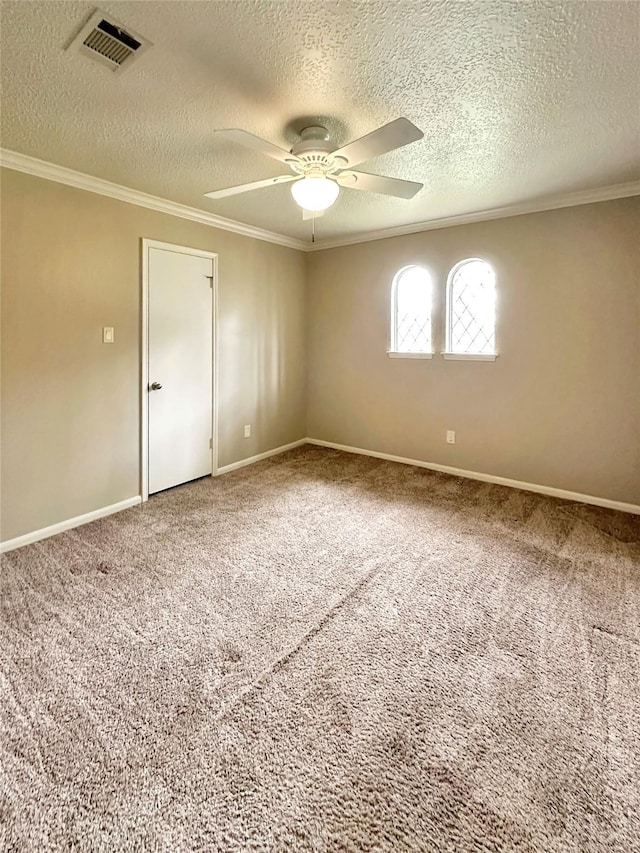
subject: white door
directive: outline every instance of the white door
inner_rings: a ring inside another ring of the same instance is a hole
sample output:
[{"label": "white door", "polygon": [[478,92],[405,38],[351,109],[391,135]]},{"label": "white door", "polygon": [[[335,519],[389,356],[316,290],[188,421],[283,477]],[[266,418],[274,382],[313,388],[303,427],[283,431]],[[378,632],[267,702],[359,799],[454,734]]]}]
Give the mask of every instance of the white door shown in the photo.
[{"label": "white door", "polygon": [[213,300],[212,292],[213,259],[164,249],[148,248],[148,485],[150,494],[212,473],[212,450]]}]

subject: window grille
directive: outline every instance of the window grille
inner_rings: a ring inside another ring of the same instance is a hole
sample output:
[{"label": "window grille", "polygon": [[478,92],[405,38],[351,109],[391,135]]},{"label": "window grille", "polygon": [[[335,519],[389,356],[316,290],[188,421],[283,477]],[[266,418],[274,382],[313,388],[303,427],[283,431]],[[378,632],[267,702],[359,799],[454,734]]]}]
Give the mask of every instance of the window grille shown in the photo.
[{"label": "window grille", "polygon": [[457,264],[450,272],[447,287],[447,343],[446,348],[448,353],[488,355],[495,354],[495,276],[492,269],[485,261],[478,259],[468,259]]},{"label": "window grille", "polygon": [[391,302],[391,350],[400,353],[431,353],[431,329],[432,289],[429,275],[422,267],[410,266],[401,270],[393,280]]}]

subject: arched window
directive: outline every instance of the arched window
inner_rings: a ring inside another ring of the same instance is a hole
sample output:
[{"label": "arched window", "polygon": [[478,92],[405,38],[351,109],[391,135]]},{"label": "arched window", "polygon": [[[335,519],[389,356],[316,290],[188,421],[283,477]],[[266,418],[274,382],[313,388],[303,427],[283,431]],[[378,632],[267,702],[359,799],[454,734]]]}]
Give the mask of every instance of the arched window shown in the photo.
[{"label": "arched window", "polygon": [[465,356],[491,359],[496,357],[495,336],[495,302],[496,298],[495,275],[489,264],[480,259],[472,258],[461,261],[453,267],[449,274],[447,285],[446,357]]},{"label": "arched window", "polygon": [[425,269],[412,265],[401,269],[394,278],[391,290],[391,348],[389,355],[412,357],[430,357],[432,353],[431,334],[432,290],[430,278]]}]

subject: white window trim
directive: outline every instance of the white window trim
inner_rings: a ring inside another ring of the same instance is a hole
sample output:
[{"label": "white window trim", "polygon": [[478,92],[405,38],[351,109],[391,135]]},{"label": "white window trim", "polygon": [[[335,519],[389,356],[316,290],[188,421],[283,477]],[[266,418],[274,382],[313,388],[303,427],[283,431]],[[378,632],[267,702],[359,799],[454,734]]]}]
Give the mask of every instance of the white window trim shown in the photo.
[{"label": "white window trim", "polygon": [[495,361],[499,354],[497,353],[464,353],[442,352],[441,355],[446,360],[482,361]]},{"label": "white window trim", "polygon": [[[475,261],[479,261],[487,265],[492,269],[491,265],[484,259],[479,257],[470,257],[462,260],[455,264],[450,270],[447,278],[445,298],[445,340],[447,349],[441,353],[444,359],[454,360],[494,361],[498,356],[498,352],[490,353],[477,353],[471,352],[460,353],[452,352],[450,349],[452,337],[452,325],[453,315],[451,303],[451,297],[455,275],[461,267],[468,263]],[[495,335],[497,331],[497,318],[494,318],[494,345],[495,343]]]},{"label": "white window trim", "polygon": [[433,352],[412,352],[396,351],[388,350],[387,354],[389,358],[402,359],[432,359],[434,354]]},{"label": "white window trim", "polygon": [[431,300],[430,329],[430,342],[433,347],[433,281],[427,269],[421,265],[413,263],[403,266],[395,275],[392,284],[392,295],[390,325],[390,349],[386,352],[390,358],[413,358],[430,359],[435,355],[433,351],[410,352],[400,351],[394,348],[397,346],[397,287],[402,274],[409,269],[413,267],[417,267],[423,270],[427,274],[430,290]]}]

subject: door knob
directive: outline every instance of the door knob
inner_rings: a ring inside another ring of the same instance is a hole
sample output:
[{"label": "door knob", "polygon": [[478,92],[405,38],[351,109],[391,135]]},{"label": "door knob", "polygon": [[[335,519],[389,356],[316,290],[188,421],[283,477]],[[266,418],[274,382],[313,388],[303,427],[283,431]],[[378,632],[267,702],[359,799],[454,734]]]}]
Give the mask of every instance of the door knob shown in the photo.
[{"label": "door knob", "polygon": [[155,382],[155,381],[150,384],[149,389],[151,391],[160,390],[163,386],[158,382]]}]

